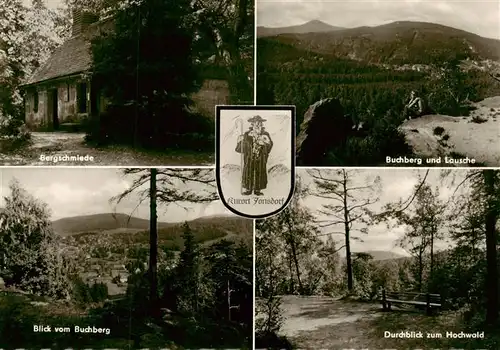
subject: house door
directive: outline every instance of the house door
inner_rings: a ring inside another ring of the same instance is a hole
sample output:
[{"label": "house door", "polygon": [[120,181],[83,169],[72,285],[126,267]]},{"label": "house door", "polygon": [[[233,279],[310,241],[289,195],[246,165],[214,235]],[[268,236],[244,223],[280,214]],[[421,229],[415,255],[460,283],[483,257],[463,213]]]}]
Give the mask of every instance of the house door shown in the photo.
[{"label": "house door", "polygon": [[51,100],[52,108],[52,123],[54,130],[58,130],[59,128],[58,108],[58,90],[54,88],[51,92],[51,96],[52,102]]}]

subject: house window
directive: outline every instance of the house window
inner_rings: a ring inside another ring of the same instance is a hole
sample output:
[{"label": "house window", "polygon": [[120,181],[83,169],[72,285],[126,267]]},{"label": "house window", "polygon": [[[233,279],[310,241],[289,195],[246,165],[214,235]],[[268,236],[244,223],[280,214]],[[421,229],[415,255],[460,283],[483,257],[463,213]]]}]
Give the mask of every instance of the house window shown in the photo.
[{"label": "house window", "polygon": [[38,111],[39,97],[38,91],[35,91],[34,94],[33,111],[35,113],[39,112]]},{"label": "house window", "polygon": [[66,84],[66,102],[69,102],[70,100],[70,85],[68,84]]},{"label": "house window", "polygon": [[78,109],[78,113],[86,113],[87,111],[87,84],[85,83],[79,83],[77,87],[77,97]]}]

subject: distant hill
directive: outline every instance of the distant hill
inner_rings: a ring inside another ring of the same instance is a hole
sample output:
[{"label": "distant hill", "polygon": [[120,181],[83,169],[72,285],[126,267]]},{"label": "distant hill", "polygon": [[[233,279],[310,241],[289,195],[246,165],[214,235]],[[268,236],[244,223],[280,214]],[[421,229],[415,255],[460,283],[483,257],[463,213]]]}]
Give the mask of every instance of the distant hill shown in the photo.
[{"label": "distant hill", "polygon": [[[149,240],[149,221],[133,217],[128,222],[128,214],[100,214],[59,219],[52,224],[56,232],[65,237],[70,237],[80,243],[100,244],[100,241],[122,242],[138,244],[147,244]],[[230,215],[214,215],[187,221],[194,234],[196,240],[200,243],[208,244],[223,239],[235,241],[242,241],[250,245],[253,241],[253,225],[252,220]],[[182,232],[182,223],[172,223],[158,222],[158,241],[161,246],[173,249],[181,249],[183,245]]]},{"label": "distant hill", "polygon": [[[134,229],[149,229],[149,220],[142,219],[134,217],[121,213],[105,213],[99,214],[70,217],[57,220],[52,223],[55,232],[63,236],[70,235],[76,233],[92,231],[97,231],[112,230],[121,228]],[[158,228],[173,225],[170,223],[158,222]]]},{"label": "distant hill", "polygon": [[377,261],[386,260],[397,259],[402,258],[406,258],[407,256],[393,252],[389,251],[366,251],[362,253],[366,253],[369,254],[373,256],[373,260]]},{"label": "distant hill", "polygon": [[344,28],[333,26],[318,20],[314,20],[300,25],[284,27],[278,27],[274,28],[261,26],[257,27],[257,37],[261,37],[272,36],[289,33],[290,34],[312,33],[321,32],[326,32],[344,29]]},{"label": "distant hill", "polygon": [[303,33],[280,33],[268,38],[260,38],[259,40],[270,40],[289,45],[303,50],[345,58],[373,63],[400,64],[429,64],[446,61],[454,58],[469,57],[480,60],[500,60],[500,40],[485,38],[475,34],[454,28],[433,23],[402,21],[374,27],[362,27],[330,31]]},{"label": "distant hill", "polygon": [[[139,218],[120,213],[105,213],[99,214],[71,217],[60,219],[52,222],[53,228],[55,232],[63,236],[73,235],[81,233],[105,231],[132,232],[136,231],[149,230],[149,220]],[[230,224],[248,220],[232,215],[209,215],[188,221],[189,225],[194,227],[204,225],[208,226],[217,225],[225,226]],[[176,227],[183,224],[183,222],[158,222],[157,224],[159,229],[166,229]]]}]

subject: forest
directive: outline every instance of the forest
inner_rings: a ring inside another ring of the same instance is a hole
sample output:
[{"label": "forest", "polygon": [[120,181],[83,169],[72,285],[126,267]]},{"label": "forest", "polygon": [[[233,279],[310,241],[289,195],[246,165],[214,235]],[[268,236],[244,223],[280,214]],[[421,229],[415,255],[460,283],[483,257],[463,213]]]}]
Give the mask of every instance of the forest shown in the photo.
[{"label": "forest", "polygon": [[[175,236],[176,246],[157,228],[157,208],[167,208],[169,204],[212,202],[217,199],[213,170],[178,170],[132,169],[123,172],[134,179],[130,191],[123,192],[115,200],[120,201],[134,193],[150,204],[151,216],[148,242],[142,237],[131,245],[126,243],[126,232],[109,238],[94,235],[90,242],[82,235],[72,238],[74,244],[55,232],[50,220],[50,208],[25,190],[17,181],[12,183],[0,215],[0,254],[1,258],[0,281],[0,346],[4,348],[62,348],[75,347],[132,349],[141,348],[250,348],[252,341],[253,298],[252,294],[253,264],[251,244],[242,240],[226,239],[219,234],[211,235],[208,229],[200,231],[199,225],[190,226],[187,222],[168,230],[170,236]],[[126,278],[116,277],[123,286],[123,293],[112,293],[107,284],[99,281],[89,282],[85,277],[89,259],[104,264],[109,260],[124,266]],[[176,189],[172,184],[187,175],[190,182],[205,186],[196,190]],[[102,329],[102,333],[83,333],[74,331],[74,327]],[[37,331],[33,326],[50,327],[50,332]]]},{"label": "forest", "polygon": [[462,61],[468,59],[466,55],[458,54],[452,59],[427,65],[427,69],[416,70],[408,67],[351,59],[331,53],[320,53],[297,47],[283,37],[257,38],[257,100],[259,104],[294,104],[297,108],[297,133],[304,115],[310,105],[322,99],[330,97],[338,99],[342,105],[344,114],[352,119],[354,123],[362,123],[364,133],[349,138],[347,142],[331,152],[326,163],[332,165],[377,165],[384,164],[385,156],[398,156],[411,155],[412,151],[407,146],[403,135],[397,130],[404,120],[403,109],[408,100],[410,91],[415,90],[424,99],[426,114],[439,114],[455,116],[468,115],[472,102],[500,94],[500,86],[488,73],[475,69],[464,69]]},{"label": "forest", "polygon": [[[500,347],[499,298],[499,270],[498,251],[500,202],[500,173],[495,170],[446,171],[438,170],[408,170],[412,175],[396,169],[391,176],[387,171],[347,170],[325,170],[298,171],[299,188],[291,205],[278,215],[256,223],[256,348],[318,348],[330,344],[331,348],[482,348],[494,349]],[[430,316],[413,305],[394,306],[392,311],[384,312],[381,302],[383,291],[399,293],[407,292],[440,294],[442,307]],[[443,334],[443,338],[429,339],[408,338],[400,339],[383,337],[386,331],[394,333],[405,331]],[[445,332],[484,333],[484,339],[444,338]]]}]

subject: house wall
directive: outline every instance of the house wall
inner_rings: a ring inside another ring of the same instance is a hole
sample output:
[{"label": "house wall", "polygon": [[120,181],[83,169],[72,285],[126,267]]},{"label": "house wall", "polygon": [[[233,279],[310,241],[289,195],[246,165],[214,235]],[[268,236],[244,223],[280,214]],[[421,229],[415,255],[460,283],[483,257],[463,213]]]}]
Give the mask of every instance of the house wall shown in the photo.
[{"label": "house wall", "polygon": [[53,126],[53,108],[51,92],[53,89],[57,89],[57,109],[59,124],[63,123],[76,122],[80,121],[86,117],[87,113],[81,114],[77,113],[77,81],[63,82],[46,86],[36,86],[39,96],[38,111],[34,112],[35,92],[32,90],[27,91],[25,95],[25,117],[26,123],[30,129],[49,128]]},{"label": "house wall", "polygon": [[47,98],[45,90],[40,89],[38,92],[38,109],[35,113],[35,93],[31,90],[25,93],[25,121],[28,127],[31,128],[45,126],[46,122],[47,107],[46,98]]},{"label": "house wall", "polygon": [[219,104],[221,105],[229,103],[229,87],[227,81],[223,80],[209,79],[211,80],[205,80],[201,89],[195,94],[192,97],[195,104],[195,109],[202,114],[215,119],[215,106]]},{"label": "house wall", "polygon": [[76,83],[70,84],[62,84],[57,87],[58,99],[58,115],[60,123],[69,122],[73,119],[78,119],[77,114],[77,96]]},{"label": "house wall", "polygon": [[[30,90],[26,91],[25,98],[25,113],[26,123],[30,129],[39,129],[50,128],[53,126],[52,115],[51,89],[57,88],[58,102],[57,104],[59,124],[74,122],[78,122],[85,118],[87,114],[79,114],[77,108],[77,81],[70,82],[63,82],[46,86],[41,85],[36,86],[39,96],[38,111],[34,112],[34,91]],[[210,118],[215,118],[215,106],[219,104],[229,104],[229,87],[227,81],[213,79],[205,81],[201,89],[195,94],[192,97],[195,104],[195,110]],[[107,101],[101,94],[99,97],[99,113],[104,112]],[[67,97],[67,92],[69,86],[69,100]]]}]

